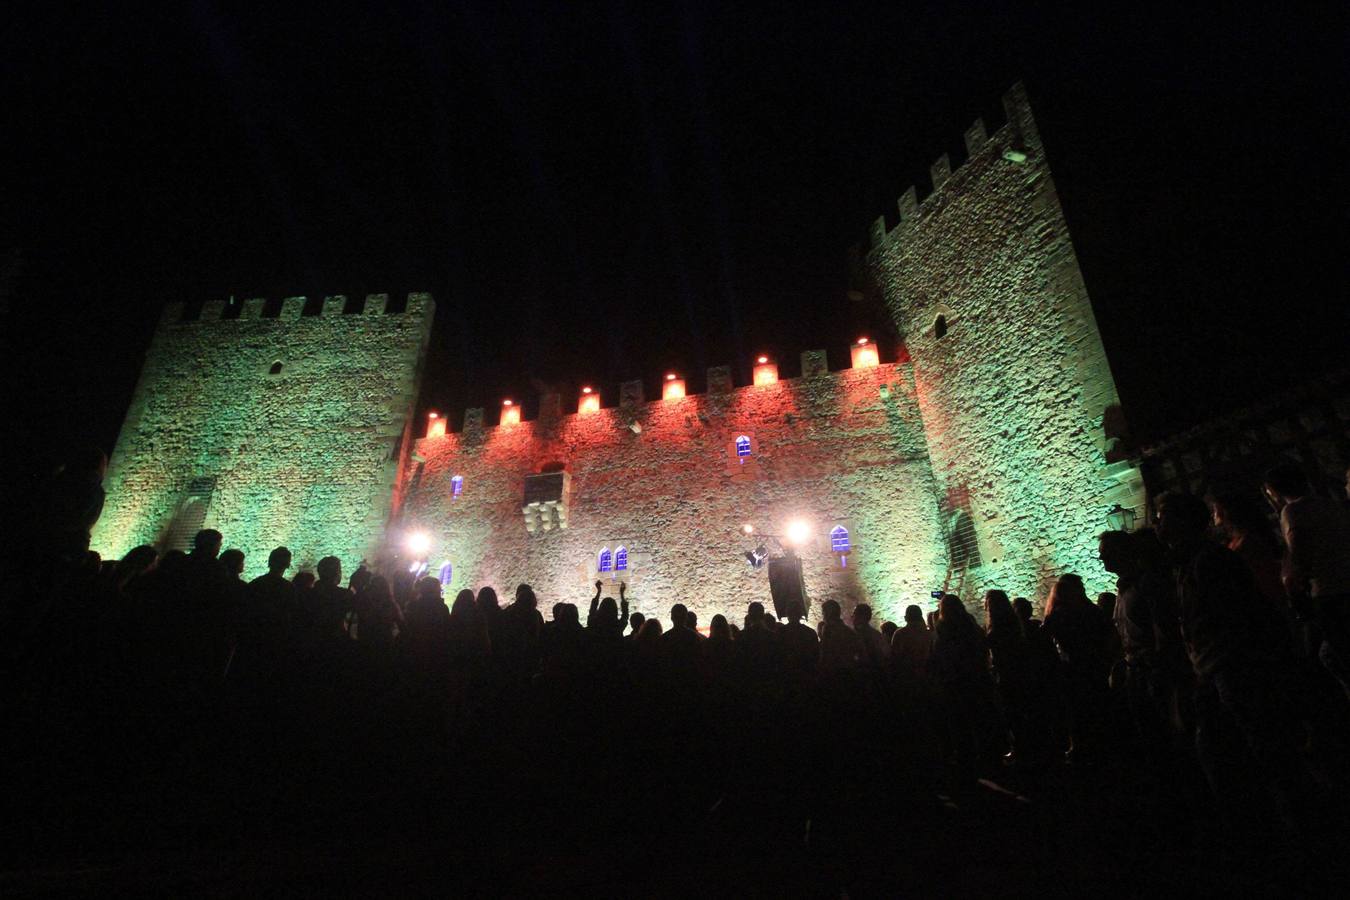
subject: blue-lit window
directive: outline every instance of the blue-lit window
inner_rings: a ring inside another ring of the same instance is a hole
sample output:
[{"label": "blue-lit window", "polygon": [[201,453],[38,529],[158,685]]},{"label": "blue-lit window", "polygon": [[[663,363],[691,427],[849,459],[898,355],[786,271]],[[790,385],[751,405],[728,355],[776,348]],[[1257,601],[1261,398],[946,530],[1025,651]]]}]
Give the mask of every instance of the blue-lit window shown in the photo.
[{"label": "blue-lit window", "polygon": [[451,581],[453,571],[451,562],[447,561],[440,566],[438,573],[438,580],[443,587],[449,585]]},{"label": "blue-lit window", "polygon": [[464,483],[464,479],[462,475],[456,475],[451,478],[451,486],[452,498],[456,498],[462,494]]},{"label": "blue-lit window", "polygon": [[628,554],[625,547],[619,547],[615,552],[613,564],[614,571],[626,571],[628,564]]},{"label": "blue-lit window", "polygon": [[735,440],[735,448],[737,457],[742,458],[750,456],[752,452],[751,445],[751,441],[749,437],[745,435],[740,435]]},{"label": "blue-lit window", "polygon": [[850,552],[851,546],[849,534],[848,530],[841,525],[838,525],[831,529],[830,534],[831,548],[833,552],[842,554]]},{"label": "blue-lit window", "polygon": [[[613,557],[611,552],[608,548],[604,548],[599,554],[597,568],[597,572],[609,572],[613,570]],[[625,565],[626,563],[626,552],[625,554]]]}]

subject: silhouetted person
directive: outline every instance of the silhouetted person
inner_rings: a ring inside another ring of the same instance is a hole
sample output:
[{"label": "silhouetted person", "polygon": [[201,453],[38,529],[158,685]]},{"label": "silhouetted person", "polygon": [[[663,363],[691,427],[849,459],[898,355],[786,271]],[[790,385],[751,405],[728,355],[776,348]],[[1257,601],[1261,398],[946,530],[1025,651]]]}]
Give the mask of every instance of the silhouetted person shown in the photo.
[{"label": "silhouetted person", "polygon": [[687,609],[682,603],[673,605],[670,612],[671,628],[661,635],[662,650],[666,661],[668,677],[682,681],[690,681],[694,679],[702,658],[701,637],[689,627]]},{"label": "silhouetted person", "polygon": [[861,637],[843,622],[841,606],[834,600],[826,600],[821,606],[822,620],[820,638],[820,657],[819,666],[822,673],[854,670],[862,663],[866,652]]},{"label": "silhouetted person", "polygon": [[491,644],[487,626],[476,603],[476,597],[472,590],[464,589],[459,592],[450,608],[447,629],[451,662],[461,670],[471,675],[478,675],[485,672],[491,655]]},{"label": "silhouetted person", "polygon": [[929,660],[932,650],[933,636],[927,625],[921,608],[917,605],[908,605],[905,611],[903,626],[898,629],[892,639],[891,655],[892,667],[901,675],[920,680],[926,676]]},{"label": "silhouetted person", "polygon": [[1250,791],[1249,785],[1232,783],[1236,760],[1245,756],[1254,764],[1263,785],[1270,792],[1287,827],[1296,828],[1297,810],[1308,795],[1297,743],[1299,729],[1290,714],[1288,671],[1283,654],[1280,623],[1270,611],[1250,571],[1235,553],[1206,539],[1211,513],[1202,501],[1187,494],[1169,493],[1157,498],[1157,534],[1171,551],[1179,601],[1181,631],[1195,677],[1196,741],[1198,756],[1217,795],[1230,798]]},{"label": "silhouetted person", "polygon": [[1076,762],[1094,761],[1101,747],[1108,668],[1105,649],[1108,624],[1097,607],[1088,599],[1081,578],[1074,574],[1065,574],[1058,579],[1047,600],[1044,629],[1055,642],[1061,661],[1060,672],[1063,685],[1070,740],[1066,758]]},{"label": "silhouetted person", "polygon": [[318,581],[303,599],[306,625],[311,640],[326,640],[345,636],[345,623],[353,608],[353,596],[351,591],[341,586],[341,562],[337,557],[328,556],[319,560],[316,566]]},{"label": "silhouetted person", "polygon": [[293,586],[284,576],[291,565],[292,553],[285,547],[276,547],[268,556],[268,573],[250,581],[244,593],[243,607],[240,619],[240,656],[241,670],[252,674],[253,669],[261,669],[266,673],[272,673],[281,665],[292,640],[298,613],[298,607]]},{"label": "silhouetted person", "polygon": [[853,630],[859,638],[863,648],[862,660],[876,669],[882,668],[887,662],[890,648],[881,632],[871,625],[873,612],[869,604],[858,604],[853,611]]},{"label": "silhouetted person", "polygon": [[353,599],[356,623],[356,635],[359,642],[365,647],[386,651],[392,648],[403,621],[402,613],[395,602],[391,585],[383,576],[371,575],[361,581],[362,586]]},{"label": "silhouetted person", "polygon": [[993,676],[1011,735],[1014,757],[1019,763],[1040,757],[1032,727],[1031,706],[1033,697],[1032,658],[1021,619],[1016,614],[1005,591],[991,590],[985,593],[986,633]]},{"label": "silhouetted person", "polygon": [[794,599],[789,602],[785,610],[788,621],[780,627],[777,637],[781,649],[783,665],[791,673],[801,676],[808,676],[816,671],[820,654],[820,641],[814,629],[801,622],[803,614],[801,603]]},{"label": "silhouetted person", "polygon": [[944,730],[948,755],[963,778],[973,777],[983,733],[991,683],[989,674],[987,643],[983,632],[955,595],[945,594],[939,603],[933,648],[928,667],[930,679],[938,693],[939,713]]},{"label": "silhouetted person", "polygon": [[404,629],[400,639],[400,647],[411,665],[415,677],[424,676],[433,683],[443,683],[449,672],[449,630],[450,612],[443,599],[439,580],[433,577],[422,577],[415,582],[413,598],[404,611]]},{"label": "silhouetted person", "polygon": [[1296,609],[1315,619],[1323,634],[1323,661],[1350,695],[1350,514],[1340,502],[1312,494],[1302,469],[1291,464],[1274,467],[1266,474],[1263,487],[1272,505],[1278,512],[1286,549],[1282,570],[1283,584]]},{"label": "silhouetted person", "polygon": [[640,612],[633,612],[629,617],[629,632],[625,639],[631,642],[635,639],[646,619],[646,617]]}]

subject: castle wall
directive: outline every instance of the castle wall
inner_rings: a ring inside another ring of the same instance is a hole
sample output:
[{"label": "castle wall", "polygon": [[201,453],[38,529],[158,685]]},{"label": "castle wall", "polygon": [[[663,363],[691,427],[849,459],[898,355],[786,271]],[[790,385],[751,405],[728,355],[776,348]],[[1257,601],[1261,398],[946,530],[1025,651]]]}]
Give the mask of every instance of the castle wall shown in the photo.
[{"label": "castle wall", "polygon": [[[245,551],[248,575],[264,572],[268,552],[277,545],[289,546],[299,567],[312,566],[322,555],[338,555],[348,570],[379,545],[389,515],[399,469],[399,444],[413,411],[434,308],[430,295],[410,294],[404,311],[387,311],[386,295],[370,295],[358,312],[343,296],[314,301],[307,316],[305,297],[285,299],[276,317],[263,317],[264,300],[245,300],[238,306],[207,302],[195,320],[187,321],[182,303],[167,306],[151,345],[105,480],[107,503],[91,545],[107,557],[119,557],[138,544],[160,544],[198,525],[220,529],[226,545]],[[193,519],[187,509],[192,494],[206,494],[204,520]]]},{"label": "castle wall", "polygon": [[[434,574],[445,560],[454,567],[447,593],[492,584],[508,599],[516,584],[527,581],[535,588],[546,616],[553,602],[568,601],[584,606],[593,590],[600,550],[627,550],[628,572],[602,573],[607,581],[627,580],[634,609],[666,619],[670,605],[681,601],[697,611],[705,627],[716,612],[738,617],[752,600],[769,601],[766,569],[754,570],[742,555],[763,539],[742,535],[742,525],[751,523],[761,532],[780,533],[796,517],[811,523],[815,538],[803,552],[805,584],[815,606],[832,596],[848,607],[865,599],[886,617],[898,619],[906,603],[929,605],[928,593],[945,570],[945,553],[911,375],[895,363],[829,373],[822,353],[804,354],[805,377],[731,390],[727,370],[711,370],[709,394],[640,403],[640,383],[626,383],[620,407],[558,416],[556,401],[545,397],[539,420],[482,428],[480,410],[469,410],[464,431],[418,440],[401,532],[426,531],[434,542],[428,559]],[[522,508],[526,476],[562,465],[570,481],[565,528],[527,530]],[[851,548],[844,565],[831,549],[828,531],[838,524],[848,529]],[[734,442],[741,435],[751,438],[753,452],[741,463]],[[462,491],[455,497],[453,476],[463,477]]]},{"label": "castle wall", "polygon": [[967,511],[975,524],[980,563],[964,579],[953,573],[965,596],[995,585],[1016,593],[1045,590],[1054,577],[1069,570],[1083,575],[1090,589],[1107,589],[1107,579],[1095,557],[1095,535],[1107,527],[1106,514],[1116,502],[1143,512],[1139,475],[1112,441],[1120,431],[1119,401],[1044,151],[1022,87],[1016,86],[1005,99],[1009,122],[989,137],[978,120],[966,134],[969,161],[952,173],[945,155],[931,169],[934,191],[920,203],[912,187],[900,200],[900,223],[890,230],[878,219],[866,259],[867,271],[893,315],[912,356],[919,405],[945,512]]}]

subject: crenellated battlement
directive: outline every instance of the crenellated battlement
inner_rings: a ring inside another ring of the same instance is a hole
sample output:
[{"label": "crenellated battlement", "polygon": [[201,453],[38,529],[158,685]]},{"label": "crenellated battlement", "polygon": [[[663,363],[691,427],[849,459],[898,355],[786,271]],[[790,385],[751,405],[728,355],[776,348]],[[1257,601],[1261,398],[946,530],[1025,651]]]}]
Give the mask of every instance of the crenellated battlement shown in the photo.
[{"label": "crenellated battlement", "polygon": [[176,301],[165,304],[160,319],[160,327],[201,326],[217,322],[247,322],[265,320],[293,322],[311,318],[330,319],[337,317],[365,318],[399,315],[429,315],[435,310],[432,295],[425,292],[410,292],[402,304],[392,303],[388,293],[372,293],[364,296],[339,294],[308,297],[303,295],[287,297],[275,301],[264,298],[232,298],[228,300],[210,300],[199,303]]},{"label": "crenellated battlement", "polygon": [[1007,122],[990,135],[982,119],[977,119],[964,131],[965,161],[955,169],[951,168],[950,156],[944,152],[929,167],[930,190],[920,198],[917,187],[911,185],[901,195],[897,203],[898,220],[895,226],[888,228],[885,215],[879,216],[869,228],[867,245],[861,249],[867,256],[897,240],[903,240],[906,232],[939,206],[944,193],[959,188],[973,167],[989,164],[1014,165],[1024,164],[1042,149],[1023,83],[1017,81],[1002,97]]},{"label": "crenellated battlement", "polygon": [[[469,443],[483,439],[487,433],[500,428],[512,428],[524,422],[536,422],[543,426],[556,424],[560,419],[605,414],[613,418],[615,426],[628,428],[679,401],[694,400],[713,405],[730,405],[736,396],[759,391],[770,385],[804,386],[849,376],[862,370],[874,369],[880,382],[889,382],[894,374],[904,370],[905,362],[883,363],[877,345],[864,337],[852,346],[849,368],[830,371],[826,350],[806,350],[800,355],[801,375],[794,378],[780,378],[777,363],[764,356],[758,357],[753,369],[753,383],[737,386],[732,379],[732,367],[725,365],[709,367],[706,374],[707,390],[700,393],[687,391],[685,378],[677,373],[667,373],[662,380],[662,396],[658,399],[646,400],[644,380],[631,380],[620,383],[617,405],[603,406],[600,391],[588,385],[582,388],[571,412],[564,413],[565,405],[559,392],[546,392],[540,395],[539,413],[534,419],[522,419],[521,406],[513,399],[504,399],[498,425],[485,425],[485,408],[472,407],[465,410],[462,429],[453,432],[446,417],[435,411],[429,412],[421,440],[440,438],[452,433],[460,433]],[[879,393],[882,399],[889,398],[891,389],[889,384]],[[909,380],[902,379],[901,391]]]}]

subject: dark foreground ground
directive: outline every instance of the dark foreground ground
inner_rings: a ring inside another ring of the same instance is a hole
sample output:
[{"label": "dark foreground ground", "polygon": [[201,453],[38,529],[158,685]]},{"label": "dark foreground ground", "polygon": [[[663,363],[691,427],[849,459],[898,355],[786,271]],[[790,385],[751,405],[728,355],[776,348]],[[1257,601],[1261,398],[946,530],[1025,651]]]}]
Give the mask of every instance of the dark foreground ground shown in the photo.
[{"label": "dark foreground ground", "polygon": [[381,743],[348,754],[339,735],[312,733],[280,759],[250,751],[214,726],[144,751],[151,765],[110,767],[89,761],[127,751],[84,739],[63,744],[18,792],[26,809],[14,820],[0,888],[5,897],[361,895],[810,896],[1286,896],[1331,890],[1348,883],[1343,859],[1314,873],[1315,861],[1256,827],[1237,829],[1213,808],[1196,818],[1181,799],[1164,796],[1156,782],[1112,761],[1089,767],[1056,766],[1035,776],[1008,770],[960,788],[925,778],[887,777],[873,746],[839,746],[828,752],[787,742],[781,755],[741,768],[735,783],[719,784],[682,762],[677,745],[638,759],[639,741],[610,754],[582,739],[580,758],[563,745],[543,748],[543,763],[497,731],[474,740],[414,737],[385,759]]}]

